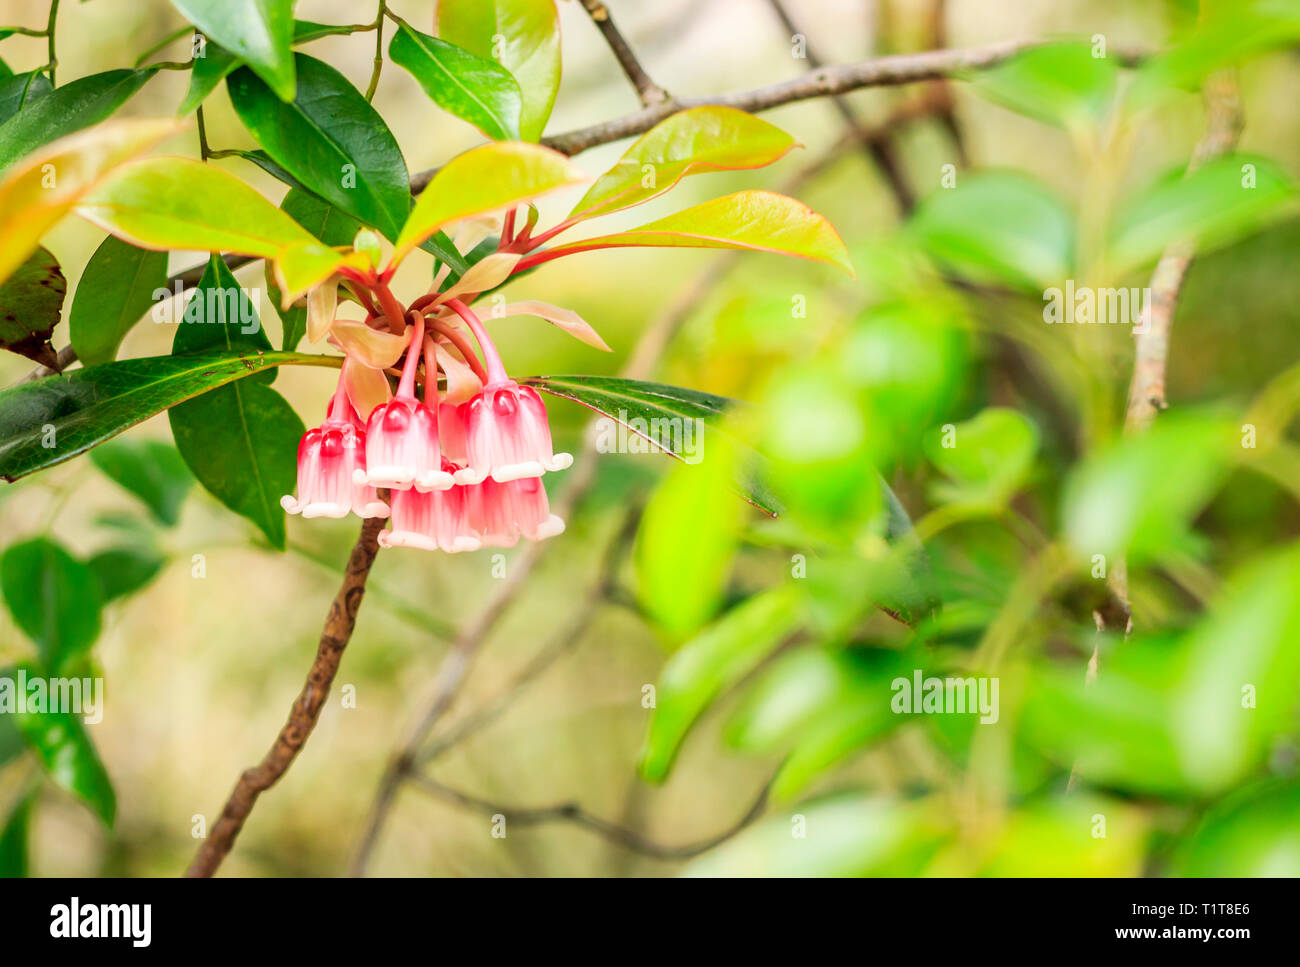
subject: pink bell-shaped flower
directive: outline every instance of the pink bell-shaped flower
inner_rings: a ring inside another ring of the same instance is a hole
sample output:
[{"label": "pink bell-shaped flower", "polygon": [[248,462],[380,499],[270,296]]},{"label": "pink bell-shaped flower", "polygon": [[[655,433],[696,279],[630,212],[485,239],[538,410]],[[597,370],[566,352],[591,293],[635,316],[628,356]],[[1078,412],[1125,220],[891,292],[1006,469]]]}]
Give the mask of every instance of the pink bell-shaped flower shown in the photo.
[{"label": "pink bell-shaped flower", "polygon": [[512,547],[521,535],[531,540],[540,540],[560,534],[566,529],[563,520],[550,512],[545,488],[539,478],[531,477],[499,483],[490,477],[479,484],[463,488],[469,491],[469,518],[483,545]]},{"label": "pink bell-shaped flower", "polygon": [[425,492],[413,489],[392,492],[392,528],[379,534],[379,544],[385,547],[412,547],[430,550],[441,550],[451,553],[478,550],[482,545],[471,526],[468,513],[466,487],[453,487],[447,490]]},{"label": "pink bell-shaped flower", "polygon": [[389,508],[378,496],[374,488],[357,482],[356,474],[365,472],[365,433],[358,428],[345,395],[341,391],[336,391],[327,420],[320,426],[308,430],[301,439],[298,450],[297,497],[287,495],[281,498],[281,505],[287,512],[308,518],[321,517],[341,518],[352,512],[364,518],[389,516]]},{"label": "pink bell-shaped flower", "polygon": [[546,473],[565,469],[572,465],[573,457],[567,453],[554,454],[546,409],[538,393],[530,387],[521,387],[507,375],[499,354],[479,319],[460,300],[450,299],[445,304],[458,314],[473,333],[483,352],[486,376],[482,390],[462,405],[460,411],[464,423],[467,465],[455,475],[458,484],[477,484],[489,478],[499,484],[522,479],[539,477]]},{"label": "pink bell-shaped flower", "polygon": [[366,470],[358,475],[358,480],[371,486],[402,490],[414,487],[422,491],[443,490],[453,485],[452,475],[442,470],[437,418],[431,408],[414,398],[398,394],[390,401],[372,410],[366,429]]},{"label": "pink bell-shaped flower", "polygon": [[489,383],[479,394],[463,405],[468,466],[457,475],[458,482],[467,483],[481,481],[489,477],[498,483],[538,477],[545,473],[563,470],[572,465],[573,457],[567,453],[554,453],[545,406],[537,392],[530,387],[520,386],[512,380]]},{"label": "pink bell-shaped flower", "polygon": [[423,317],[417,315],[407,353],[402,377],[395,397],[371,411],[366,430],[366,453],[365,468],[356,472],[356,481],[374,487],[402,491],[413,487],[422,491],[444,490],[454,485],[452,474],[443,470],[438,431],[438,418],[434,409],[414,396],[415,373],[421,354],[424,330]]}]

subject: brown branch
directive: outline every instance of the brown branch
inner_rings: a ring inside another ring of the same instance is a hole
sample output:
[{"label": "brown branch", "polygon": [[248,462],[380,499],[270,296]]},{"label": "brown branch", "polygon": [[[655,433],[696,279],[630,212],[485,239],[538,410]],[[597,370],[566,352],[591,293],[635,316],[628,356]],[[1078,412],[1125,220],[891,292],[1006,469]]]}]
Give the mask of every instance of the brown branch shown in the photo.
[{"label": "brown branch", "polygon": [[[1189,240],[1181,240],[1169,246],[1162,255],[1155,269],[1150,286],[1151,296],[1144,311],[1144,325],[1135,330],[1135,360],[1126,416],[1126,430],[1132,432],[1146,428],[1167,405],[1165,383],[1171,328],[1182,283],[1194,254],[1194,246]],[[1204,91],[1207,119],[1205,133],[1195,148],[1188,167],[1189,174],[1207,161],[1231,151],[1241,131],[1243,120],[1235,75],[1230,71],[1221,71],[1207,79]]]},{"label": "brown branch", "polygon": [[410,777],[413,783],[433,795],[457,805],[493,816],[499,815],[518,825],[536,825],[558,822],[568,822],[593,832],[630,851],[664,861],[675,861],[689,859],[709,851],[744,830],[762,814],[768,799],[771,781],[764,785],[750,806],[737,822],[723,831],[702,841],[678,846],[663,845],[647,838],[635,831],[609,822],[586,811],[580,804],[568,802],[546,807],[521,808],[500,805],[450,788],[424,774],[417,774]]},{"label": "brown branch", "polygon": [[[852,64],[822,68],[791,80],[746,91],[687,98],[676,98],[609,121],[544,138],[542,143],[567,155],[575,155],[594,147],[643,133],[672,114],[690,107],[710,105],[725,105],[752,112],[760,112],[797,101],[841,94],[868,87],[895,86],[924,81],[942,79],[995,66],[1022,51],[1043,42],[1008,41],[977,48],[930,51],[874,58]],[[436,172],[436,168],[412,174],[412,193],[421,193]],[[1141,53],[1125,51],[1118,54],[1122,63],[1131,65],[1141,59]]]},{"label": "brown branch", "polygon": [[208,877],[213,875],[229,852],[260,794],[276,783],[291,765],[314,728],[338,669],[343,652],[351,637],[369,573],[378,549],[377,537],[385,521],[373,517],[363,523],[360,536],[350,555],[343,582],[331,605],[319,642],[318,650],[305,684],[274,744],[259,764],[243,773],[212,830],[201,846],[186,873],[186,877]]},{"label": "brown branch", "polygon": [[[905,177],[889,130],[873,131],[866,129],[844,95],[833,95],[829,100],[848,128],[855,136],[871,161],[880,171],[888,183],[901,212],[905,216],[915,208],[915,195]],[[773,12],[783,27],[790,35],[804,37],[804,56],[813,69],[820,69],[824,63],[814,49],[806,34],[800,30],[781,0],[768,0]]]},{"label": "brown branch", "polygon": [[648,107],[669,101],[667,93],[650,78],[612,18],[606,5],[600,0],[582,0],[583,6],[602,35],[626,76],[633,86],[643,106]]}]

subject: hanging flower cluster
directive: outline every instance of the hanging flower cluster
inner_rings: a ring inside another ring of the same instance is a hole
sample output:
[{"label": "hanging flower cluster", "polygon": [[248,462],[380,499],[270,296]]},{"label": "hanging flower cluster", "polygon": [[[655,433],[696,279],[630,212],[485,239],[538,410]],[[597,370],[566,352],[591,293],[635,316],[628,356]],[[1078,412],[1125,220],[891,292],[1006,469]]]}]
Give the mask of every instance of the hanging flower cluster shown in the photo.
[{"label": "hanging flower cluster", "polygon": [[[541,476],[570,467],[572,455],[554,452],[545,405],[535,390],[511,380],[484,325],[462,300],[442,296],[429,319],[419,307],[406,310],[399,333],[375,331],[372,324],[385,318],[381,305],[393,298],[384,288],[365,333],[353,324],[331,325],[333,342],[348,353],[324,423],[306,432],[299,445],[297,495],[282,498],[284,509],[304,517],[391,517],[391,527],[380,534],[380,544],[457,552],[515,545],[520,537],[536,541],[562,533],[565,523],[551,512]],[[385,363],[396,347],[401,367],[395,393],[389,397]],[[476,354],[455,319],[459,319],[478,343]],[[370,300],[360,285],[354,291],[363,305]],[[445,398],[440,398],[439,379],[446,384]]]},{"label": "hanging flower cluster", "polygon": [[[710,106],[678,112],[644,134],[615,167],[595,181],[567,217],[537,233],[538,212],[531,199],[582,179],[561,154],[537,145],[501,141],[473,149],[445,164],[418,198],[381,269],[382,241],[370,230],[360,231],[349,250],[330,250],[313,241],[289,244],[274,261],[283,294],[307,294],[307,335],[311,342],[327,339],[346,356],[324,423],[306,432],[299,447],[297,495],[282,498],[285,510],[304,516],[390,518],[380,544],[457,552],[543,539],[563,532],[564,522],[551,511],[542,477],[571,467],[572,456],[554,452],[545,406],[536,391],[509,378],[496,347],[470,305],[520,273],[573,253],[632,245],[678,245],[755,249],[810,258],[850,268],[842,241],[827,221],[792,198],[765,191],[738,192],[629,231],[554,245],[557,236],[590,218],[638,205],[660,195],[696,169],[761,167],[783,156],[795,143],[789,135],[738,110]],[[402,306],[388,286],[398,264],[443,225],[458,225],[457,252],[472,252],[489,233],[499,232],[496,250],[469,265],[456,280],[444,262],[427,293]],[[537,315],[596,348],[609,349],[591,327],[568,309],[529,301],[494,306],[492,315]],[[706,163],[687,151],[705,130],[719,147]],[[340,301],[352,302],[365,313],[361,320],[340,316]]]}]

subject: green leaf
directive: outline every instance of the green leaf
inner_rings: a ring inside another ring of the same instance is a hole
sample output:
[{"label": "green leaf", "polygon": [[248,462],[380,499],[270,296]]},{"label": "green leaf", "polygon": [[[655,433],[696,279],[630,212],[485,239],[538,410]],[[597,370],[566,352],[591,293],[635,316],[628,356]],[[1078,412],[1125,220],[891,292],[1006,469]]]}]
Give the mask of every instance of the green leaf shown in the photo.
[{"label": "green leaf", "polygon": [[26,106],[32,103],[52,90],[48,77],[43,71],[31,71],[9,76],[0,81],[0,124],[6,122]]},{"label": "green leaf", "polygon": [[0,878],[23,877],[28,875],[28,842],[30,818],[34,795],[29,794],[21,797],[14,806],[0,831]]},{"label": "green leaf", "polygon": [[229,74],[242,65],[240,59],[216,43],[209,40],[203,47],[203,56],[194,58],[190,74],[190,80],[186,95],[177,110],[177,116],[184,116],[194,112]]},{"label": "green leaf", "polygon": [[[361,222],[310,192],[300,189],[291,189],[282,200],[281,208],[324,244],[330,246],[349,246],[362,226]],[[281,311],[283,334],[281,349],[291,351],[297,347],[306,332],[306,306],[296,304]],[[270,266],[266,267],[266,280],[272,303],[278,307],[282,304],[280,291]]]},{"label": "green leaf", "polygon": [[1300,877],[1300,826],[1295,822],[1300,810],[1300,781],[1293,779],[1274,780],[1250,786],[1216,804],[1205,816],[1196,832],[1182,847],[1176,868],[1178,875],[1197,877]]},{"label": "green leaf", "polygon": [[560,25],[554,0],[438,0],[436,11],[436,32],[439,37],[484,58],[496,59],[517,81],[523,97],[520,125],[523,140],[539,141],[549,117],[559,85],[561,69]]},{"label": "green leaf", "polygon": [[[36,250],[43,235],[68,213],[108,172],[177,131],[177,124],[165,121],[107,121],[92,129],[69,136],[29,156],[9,170],[0,181],[0,282],[4,281]],[[55,185],[51,186],[48,177],[51,168],[59,173]]]},{"label": "green leaf", "polygon": [[789,801],[802,792],[816,779],[906,722],[906,717],[892,711],[893,682],[910,675],[917,661],[907,661],[893,650],[851,648],[837,655],[837,687],[809,716],[797,733],[791,748],[773,781],[772,794],[776,801]]},{"label": "green leaf", "polygon": [[105,604],[141,589],[147,585],[160,573],[166,561],[159,553],[148,547],[136,546],[111,547],[96,553],[87,561],[87,565],[94,574],[99,584],[101,597]]},{"label": "green leaf", "polygon": [[519,140],[522,97],[518,83],[508,70],[491,60],[480,57],[455,45],[416,31],[403,23],[389,45],[389,57],[413,75],[428,96],[446,111],[474,125],[494,140]]},{"label": "green leaf", "polygon": [[715,615],[724,597],[744,515],[744,506],[729,492],[736,458],[731,446],[709,446],[706,452],[701,447],[691,459],[699,465],[682,464],[673,468],[648,503],[638,531],[635,554],[638,598],[644,611],[668,634],[679,640],[694,633]]},{"label": "green leaf", "polygon": [[93,643],[100,631],[100,601],[96,579],[88,567],[55,542],[45,538],[34,538],[8,547],[0,561],[0,586],[15,622],[38,647],[45,665],[56,672],[67,661],[85,652]]},{"label": "green leaf", "polygon": [[[215,42],[209,41],[204,47],[204,56],[195,58],[190,73],[190,84],[185,98],[178,109],[177,114],[183,116],[194,111],[230,73],[244,63],[238,57]],[[349,34],[353,32],[352,25],[334,25],[294,20],[293,45],[305,43],[328,36]]]},{"label": "green leaf", "polygon": [[297,53],[298,93],[291,103],[283,103],[254,73],[241,68],[226,79],[231,101],[242,122],[272,159],[301,183],[326,200],[395,239],[411,207],[409,174],[396,141],[381,117],[344,75],[321,61]]},{"label": "green leaf", "polygon": [[970,78],[975,89],[985,97],[1010,109],[1039,120],[1065,127],[1101,123],[1110,109],[1118,82],[1119,68],[1115,60],[1104,55],[1094,56],[1092,44],[1077,42],[1059,42],[1033,47],[989,70],[973,72]]},{"label": "green leaf", "polygon": [[0,348],[19,354],[47,366],[56,362],[56,355],[49,342],[53,330],[59,321],[66,290],[66,280],[57,261],[49,251],[43,247],[37,249],[16,272],[0,285]]},{"label": "green leaf", "polygon": [[[255,384],[264,381],[261,374],[244,381],[225,386],[170,409],[169,418],[179,452],[200,483],[226,506],[257,524],[275,547],[284,547],[284,523],[279,498],[295,488],[297,443],[306,429],[292,408],[279,394]],[[195,324],[184,324],[178,327],[173,346],[174,355],[217,349],[263,352],[272,349],[250,300],[222,259],[213,255],[190,305],[198,308]],[[274,377],[275,370],[268,370],[264,377]]]},{"label": "green leaf", "polygon": [[142,247],[159,250],[184,249],[233,252],[267,258],[277,257],[288,247],[316,241],[303,228],[249,185],[217,167],[181,157],[147,158],[121,166],[85,197],[77,207],[77,213],[108,232]]},{"label": "green leaf", "polygon": [[945,502],[997,504],[1006,501],[1028,477],[1038,445],[1038,432],[1031,420],[1014,410],[990,406],[970,420],[955,425],[950,432],[939,430],[927,435],[924,446],[927,455],[933,464],[949,478],[950,484],[938,483],[933,489],[936,499]]},{"label": "green leaf", "polygon": [[19,158],[59,138],[96,124],[110,116],[141,88],[146,81],[156,73],[156,67],[140,70],[115,70],[80,78],[28,103],[24,109],[0,125],[0,171],[7,169]]},{"label": "green leaf", "polygon": [[245,381],[221,388],[171,408],[169,418],[178,449],[201,484],[231,510],[258,525],[274,548],[285,547],[285,523],[279,498],[294,491],[297,471],[297,447],[306,427],[284,397],[268,387]]},{"label": "green leaf", "polygon": [[936,190],[923,202],[909,224],[909,233],[932,258],[962,276],[976,282],[1002,284],[1036,292],[1061,282],[1070,273],[1076,228],[1073,216],[1064,203],[1042,186],[1023,175],[1009,171],[960,175],[957,188]]},{"label": "green leaf", "polygon": [[1110,241],[1110,266],[1118,275],[1154,261],[1170,243],[1182,240],[1193,242],[1200,254],[1255,232],[1281,218],[1294,216],[1300,209],[1295,183],[1272,161],[1247,155],[1215,159],[1183,177],[1179,172],[1163,179],[1123,206]]},{"label": "green leaf", "polygon": [[1294,685],[1300,674],[1300,652],[1293,646],[1300,633],[1300,552],[1293,547],[1253,563],[1234,576],[1213,603],[1210,611],[1189,633],[1177,638],[1135,638],[1124,642],[1103,663],[1104,672],[1086,687],[1082,667],[1041,669],[1027,685],[1023,714],[1027,739],[1064,767],[1074,762],[1083,781],[1166,795],[1213,795],[1232,787],[1263,766],[1278,737],[1290,733],[1300,701]]},{"label": "green leaf", "polygon": [[1140,106],[1180,88],[1196,88],[1210,72],[1231,65],[1240,64],[1269,51],[1293,47],[1300,38],[1300,12],[1290,0],[1241,0],[1237,2],[1206,5],[1206,15],[1199,18],[1195,29],[1179,43],[1151,57],[1142,64],[1132,87],[1132,101]]},{"label": "green leaf", "polygon": [[774,125],[737,109],[719,106],[704,106],[676,112],[635,141],[609,171],[599,177],[570,213],[569,220],[590,218],[638,205],[670,190],[687,175],[712,171],[759,168],[779,160],[797,144],[794,138]]},{"label": "green leaf", "polygon": [[83,364],[88,365],[113,360],[126,333],[156,304],[156,290],[166,289],[168,253],[141,249],[110,236],[104,240],[86,265],[73,300],[69,318],[69,328],[72,345]]},{"label": "green leaf", "polygon": [[99,470],[143,502],[156,520],[171,527],[178,522],[182,505],[194,481],[176,449],[169,444],[155,440],[115,439],[91,451],[90,458]]},{"label": "green leaf", "polygon": [[[1137,877],[1143,874],[1148,832],[1144,811],[1117,799],[1104,799],[1072,792],[1068,795],[1036,800],[1013,810],[998,833],[993,848],[979,870],[980,876],[1003,877]],[[1098,816],[1104,817],[1104,830],[1098,826]]]},{"label": "green leaf", "polygon": [[580,180],[582,174],[563,154],[541,146],[509,142],[486,144],[456,156],[441,168],[419,196],[396,241],[391,261],[395,265],[411,250],[444,226],[469,217],[496,213],[532,200],[545,193]]},{"label": "green leaf", "polygon": [[748,249],[804,258],[831,264],[853,274],[851,261],[841,238],[829,221],[797,200],[770,191],[748,190],[712,200],[639,227],[615,234],[571,242],[546,250],[548,254],[583,251],[596,248],[640,246]]},{"label": "green leaf", "polygon": [[52,781],[77,796],[111,829],[115,818],[116,800],[111,781],[79,718],[71,713],[29,712],[14,716],[30,748],[34,750]]},{"label": "green leaf", "polygon": [[[215,350],[266,352],[273,348],[263,328],[255,306],[222,257],[213,254],[187,305],[173,340],[172,350],[173,356]],[[271,382],[276,374],[272,369],[252,378],[259,382]]]},{"label": "green leaf", "polygon": [[1182,543],[1191,522],[1226,478],[1235,444],[1232,430],[1221,422],[1201,414],[1183,413],[1164,416],[1142,435],[1127,436],[1089,457],[1073,469],[1064,489],[1062,515],[1066,537],[1083,559],[1100,553],[1113,562],[1126,552],[1136,560],[1150,559]]},{"label": "green leaf", "polygon": [[764,821],[696,859],[687,868],[683,875],[697,877],[836,877],[859,876],[915,877],[920,875],[948,835],[950,811],[929,800],[896,801],[883,798],[858,796],[837,798],[800,805],[796,816],[783,815]]},{"label": "green leaf", "polygon": [[[520,381],[545,393],[571,400],[608,417],[654,445],[656,449],[682,460],[693,460],[709,450],[711,440],[733,444],[735,440],[721,440],[729,422],[727,411],[740,405],[737,400],[664,384],[611,377],[579,376],[532,377]],[[736,492],[771,517],[781,510],[778,503],[757,472],[754,459],[737,461]],[[701,435],[694,427],[701,427],[707,432]]]},{"label": "green leaf", "polygon": [[222,351],[183,356],[145,357],[78,369],[0,390],[0,477],[12,480],[63,462],[172,406],[268,367],[289,364],[338,367],[339,357],[279,352],[258,353]]},{"label": "green leaf", "polygon": [[662,781],[669,772],[685,736],[714,698],[746,674],[799,625],[798,594],[788,585],[764,591],[732,609],[674,654],[660,674],[654,711],[640,763],[642,774],[652,781]]},{"label": "green leaf", "polygon": [[174,6],[209,38],[215,41],[249,65],[275,92],[280,99],[287,101],[295,97],[295,65],[291,48],[294,26],[292,14],[293,0],[172,0]]}]

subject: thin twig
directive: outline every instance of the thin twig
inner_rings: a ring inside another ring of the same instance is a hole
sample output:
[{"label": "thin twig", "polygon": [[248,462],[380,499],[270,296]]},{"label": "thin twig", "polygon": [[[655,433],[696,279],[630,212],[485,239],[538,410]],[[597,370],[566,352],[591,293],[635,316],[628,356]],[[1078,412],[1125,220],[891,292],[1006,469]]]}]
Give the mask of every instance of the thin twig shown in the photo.
[{"label": "thin twig", "polygon": [[[844,95],[833,95],[830,100],[850,131],[854,133],[869,158],[879,169],[886,179],[902,213],[908,215],[915,206],[915,195],[905,177],[891,138],[887,130],[882,137],[866,129]],[[815,69],[821,68],[823,63],[805,34],[799,28],[781,0],[768,0],[770,6],[783,27],[790,35],[792,44],[795,37],[803,37],[803,54],[809,65]]]},{"label": "thin twig", "polygon": [[384,61],[383,54],[383,23],[387,7],[386,0],[379,0],[378,10],[372,27],[376,30],[376,47],[371,77],[364,97],[368,102],[372,101],[377,88]]},{"label": "thin twig", "polygon": [[736,835],[750,825],[762,814],[768,799],[771,782],[765,783],[750,806],[737,822],[721,832],[702,841],[676,846],[660,844],[645,837],[634,830],[619,826],[590,813],[577,803],[569,802],[547,807],[522,808],[502,805],[478,798],[446,786],[424,774],[415,774],[410,780],[429,793],[454,804],[492,816],[504,816],[507,822],[519,825],[537,825],[558,822],[567,822],[588,830],[635,853],[665,861],[678,861],[692,858],[707,852]]},{"label": "thin twig", "polygon": [[260,794],[276,783],[293,762],[314,728],[338,669],[343,652],[352,635],[368,576],[378,550],[377,537],[385,522],[381,518],[364,520],[359,538],[350,555],[342,585],[333,600],[321,634],[317,653],[303,689],[291,708],[288,720],[261,762],[243,773],[226,803],[218,820],[198,851],[186,874],[190,877],[208,877],[214,874],[232,847]]},{"label": "thin twig", "polygon": [[[1133,432],[1146,428],[1167,405],[1165,383],[1170,334],[1181,286],[1194,252],[1194,245],[1186,239],[1171,244],[1162,255],[1155,269],[1150,286],[1151,295],[1144,312],[1144,325],[1135,328],[1135,360],[1126,416],[1126,431]],[[1205,133],[1196,146],[1188,166],[1189,174],[1207,161],[1231,151],[1241,131],[1243,120],[1235,75],[1230,71],[1221,71],[1207,79],[1204,91],[1207,119]]]},{"label": "thin twig", "polygon": [[653,81],[640,63],[637,57],[613,20],[605,3],[600,0],[582,0],[583,6],[607,43],[623,71],[633,86],[643,106],[648,107],[667,102],[669,98],[665,90]]},{"label": "thin twig", "polygon": [[[760,112],[797,101],[839,94],[868,87],[893,86],[952,77],[967,72],[990,68],[1043,41],[1011,41],[976,48],[929,51],[875,58],[852,64],[822,68],[789,81],[740,92],[699,97],[678,98],[608,121],[545,138],[542,143],[571,157],[594,147],[643,133],[672,114],[689,107],[712,105],[725,105],[752,112]],[[412,175],[412,191],[417,194],[425,188],[438,169],[430,169]],[[1141,60],[1143,53],[1122,50],[1118,55],[1122,64],[1133,64]]]}]

